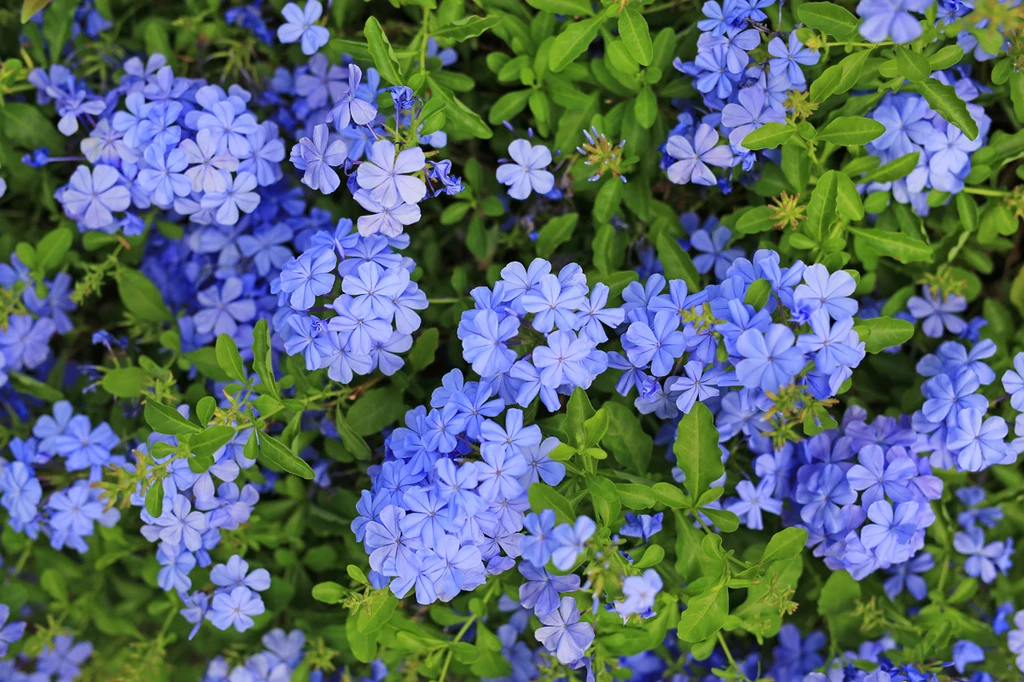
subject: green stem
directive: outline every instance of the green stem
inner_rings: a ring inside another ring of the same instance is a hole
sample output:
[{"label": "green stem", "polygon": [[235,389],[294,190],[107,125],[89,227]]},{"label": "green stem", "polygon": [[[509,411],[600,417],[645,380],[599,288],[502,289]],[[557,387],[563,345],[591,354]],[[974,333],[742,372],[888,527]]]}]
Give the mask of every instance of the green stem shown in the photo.
[{"label": "green stem", "polygon": [[465,297],[443,297],[441,298],[428,298],[428,304],[450,304],[457,303],[463,301]]},{"label": "green stem", "polygon": [[743,680],[750,682],[749,679],[735,661],[727,644],[720,630],[716,633],[716,637],[726,656],[731,666],[741,675]]},{"label": "green stem", "polygon": [[973,187],[964,187],[963,191],[967,193],[983,196],[998,197],[1006,197],[1010,195],[1010,192],[1001,190]]}]

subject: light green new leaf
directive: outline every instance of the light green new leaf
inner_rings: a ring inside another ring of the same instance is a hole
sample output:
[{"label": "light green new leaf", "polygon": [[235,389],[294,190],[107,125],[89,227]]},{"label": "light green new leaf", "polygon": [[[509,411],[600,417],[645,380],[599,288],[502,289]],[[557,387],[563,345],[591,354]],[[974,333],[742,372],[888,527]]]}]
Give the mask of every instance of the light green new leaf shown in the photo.
[{"label": "light green new leaf", "polygon": [[933,69],[931,67],[928,59],[921,54],[903,46],[896,46],[896,61],[899,73],[903,77],[913,82],[917,82],[922,81],[929,77]]}]

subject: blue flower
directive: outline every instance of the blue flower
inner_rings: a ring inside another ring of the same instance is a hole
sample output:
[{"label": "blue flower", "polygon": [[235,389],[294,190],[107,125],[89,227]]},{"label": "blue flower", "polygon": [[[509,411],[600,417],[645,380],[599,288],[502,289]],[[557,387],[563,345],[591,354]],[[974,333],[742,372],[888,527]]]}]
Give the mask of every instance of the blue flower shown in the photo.
[{"label": "blue flower", "polygon": [[934,558],[928,551],[918,553],[912,560],[892,566],[888,570],[891,575],[884,583],[884,589],[891,600],[895,600],[905,587],[916,601],[923,599],[927,593],[927,586],[924,579],[919,574],[928,573],[935,565]]},{"label": "blue flower", "polygon": [[719,134],[707,124],[700,124],[696,130],[693,145],[684,137],[679,135],[669,136],[666,145],[666,153],[677,161],[668,167],[667,172],[670,181],[677,184],[691,183],[708,186],[714,186],[716,179],[708,165],[726,168],[732,165],[733,155],[728,145],[717,145]]},{"label": "blue flower", "polygon": [[509,196],[515,199],[524,200],[533,192],[544,195],[554,188],[554,175],[545,169],[553,162],[550,150],[544,145],[532,145],[527,140],[518,139],[511,142],[508,148],[509,155],[514,163],[506,163],[498,166],[496,173],[497,181],[509,187]]},{"label": "blue flower", "polygon": [[862,503],[868,505],[884,499],[887,494],[892,501],[903,502],[912,500],[913,494],[909,486],[918,473],[916,463],[912,457],[899,454],[898,449],[891,450],[888,458],[883,452],[882,447],[872,444],[859,449],[858,462],[847,471],[847,480],[854,490],[862,491]]},{"label": "blue flower", "polygon": [[330,35],[328,29],[314,24],[322,14],[322,4],[317,0],[308,0],[302,10],[294,3],[288,3],[282,10],[282,14],[287,23],[279,27],[277,31],[278,39],[285,44],[301,42],[302,53],[308,56],[314,54],[328,42]]},{"label": "blue flower", "polygon": [[549,345],[535,348],[533,352],[533,363],[540,372],[541,383],[548,388],[556,389],[566,383],[576,386],[581,386],[588,383],[590,373],[584,364],[593,347],[589,340],[578,338],[572,331],[557,331],[550,334],[547,340]]},{"label": "blue flower", "polygon": [[554,537],[558,544],[558,548],[552,552],[552,561],[559,570],[568,571],[574,566],[579,556],[586,551],[586,544],[597,528],[593,520],[586,516],[578,516],[573,525],[565,524],[560,525],[554,529]]},{"label": "blue flower", "polygon": [[661,531],[664,513],[660,512],[652,515],[646,514],[642,514],[638,515],[632,512],[625,513],[625,522],[620,528],[619,533],[624,536],[641,538],[645,542],[649,540],[653,535]]},{"label": "blue flower", "polygon": [[653,615],[651,612],[658,594],[663,586],[663,581],[655,569],[646,569],[641,576],[628,576],[624,579],[622,589],[625,599],[614,603],[616,612],[626,621],[631,614],[639,614],[646,617]]},{"label": "blue flower", "polygon": [[432,551],[423,561],[423,571],[428,578],[433,581],[438,599],[447,603],[463,590],[469,591],[484,583],[486,577],[480,553],[477,547],[471,545],[461,546],[457,538],[450,536],[444,536],[432,547]]},{"label": "blue flower", "polygon": [[930,0],[860,0],[855,11],[862,19],[859,29],[860,34],[869,42],[880,43],[891,38],[895,43],[903,44],[911,42],[921,35],[922,31],[919,20],[910,14],[910,11],[924,13],[931,5]]},{"label": "blue flower", "polygon": [[383,205],[391,206],[400,200],[408,204],[416,204],[426,196],[426,186],[424,182],[411,174],[422,171],[425,165],[425,157],[423,152],[418,146],[398,152],[393,142],[381,139],[372,145],[364,162],[359,165],[357,176],[359,187],[370,191],[370,198]]},{"label": "blue flower", "polygon": [[951,452],[956,454],[958,467],[966,471],[979,471],[991,465],[1003,462],[1007,455],[1007,447],[1005,441],[1008,431],[1007,423],[1000,417],[991,417],[983,421],[984,412],[974,409],[965,409],[957,414],[956,426],[949,429],[947,444]]},{"label": "blue flower", "polygon": [[365,209],[371,212],[372,216],[360,216],[357,222],[359,234],[363,236],[367,236],[379,233],[388,237],[396,237],[402,234],[404,227],[417,223],[421,217],[421,210],[417,204],[408,204],[398,199],[392,204],[383,204],[372,198],[369,192],[359,191],[354,194],[355,200]]},{"label": "blue flower", "polygon": [[[361,127],[371,123],[377,115],[375,97],[367,95],[360,90],[360,83],[362,76],[362,71],[356,64],[350,64],[347,68],[347,90],[335,102],[329,114],[330,119],[339,133],[344,133],[349,127],[352,122]],[[368,75],[370,81],[374,79],[376,71],[372,68]],[[362,153],[353,155],[359,157]]]},{"label": "blue flower", "polygon": [[128,188],[122,184],[118,184],[121,177],[117,170],[110,165],[99,164],[90,171],[87,166],[79,166],[72,175],[67,188],[61,195],[60,199],[69,218],[80,222],[86,230],[108,229],[114,221],[113,212],[128,210],[131,200]]},{"label": "blue flower", "polygon": [[339,176],[332,168],[342,165],[346,159],[348,151],[346,143],[342,139],[329,140],[330,135],[328,127],[324,124],[317,124],[313,130],[313,138],[303,137],[291,150],[290,160],[298,170],[304,171],[302,183],[325,194],[330,194],[336,191],[341,183]]},{"label": "blue flower", "polygon": [[785,72],[794,89],[801,89],[806,86],[806,80],[800,65],[813,65],[818,63],[820,57],[817,51],[804,47],[794,31],[789,34],[788,44],[783,42],[779,37],[772,38],[768,45],[768,53],[775,58],[768,60],[772,73]]},{"label": "blue flower", "polygon": [[238,323],[245,323],[253,320],[256,316],[257,310],[255,302],[250,298],[243,298],[244,286],[242,280],[236,277],[226,279],[220,289],[215,285],[197,293],[197,299],[202,308],[194,317],[197,332],[202,334],[213,333],[216,337],[223,333],[234,337],[238,329]]},{"label": "blue flower", "polygon": [[868,518],[875,523],[864,526],[861,532],[861,540],[866,549],[873,549],[880,563],[885,566],[899,561],[901,546],[908,544],[917,530],[915,519],[919,506],[916,502],[911,501],[898,504],[895,510],[889,502],[883,500],[872,503],[867,511]]},{"label": "blue flower", "polygon": [[804,283],[796,287],[793,297],[796,305],[806,306],[809,312],[824,308],[833,320],[842,321],[855,315],[858,309],[858,302],[850,297],[856,288],[856,283],[851,275],[844,271],[838,271],[830,274],[824,265],[816,264],[805,268],[803,275]]},{"label": "blue flower", "polygon": [[519,320],[513,316],[504,316],[500,318],[496,313],[490,310],[480,310],[470,320],[465,317],[459,327],[459,336],[462,340],[463,354],[466,361],[471,363],[474,371],[482,377],[489,377],[509,370],[516,358],[516,353],[505,344],[517,335],[519,328]]},{"label": "blue flower", "polygon": [[968,303],[964,297],[956,294],[950,294],[944,298],[940,293],[936,299],[930,286],[925,285],[922,289],[922,296],[912,296],[907,303],[907,307],[912,316],[917,319],[923,319],[922,328],[926,336],[933,338],[941,338],[945,330],[955,335],[960,333],[967,324],[956,314],[965,311]]},{"label": "blue flower", "polygon": [[721,280],[725,280],[729,268],[735,259],[743,255],[742,249],[736,248],[732,249],[726,248],[731,238],[731,232],[726,226],[720,226],[711,231],[704,229],[697,230],[691,237],[691,245],[700,253],[694,257],[693,262],[699,273],[705,274],[714,269],[715,277]]},{"label": "blue flower", "polygon": [[764,335],[758,329],[750,329],[741,334],[736,343],[737,350],[743,358],[736,366],[736,378],[746,387],[760,389],[767,392],[774,392],[791,381],[804,368],[805,362],[803,354],[799,349],[794,347],[794,334],[787,326],[774,323]]},{"label": "blue flower", "polygon": [[18,641],[23,637],[26,627],[26,622],[8,622],[10,614],[10,608],[5,604],[0,603],[0,657],[5,657],[8,651],[9,645]]},{"label": "blue flower", "polygon": [[769,122],[780,123],[785,123],[785,115],[775,110],[768,101],[766,91],[754,86],[740,89],[737,102],[728,104],[722,109],[721,125],[733,129],[729,134],[729,141],[735,147],[743,150],[742,143],[748,134]]},{"label": "blue flower", "polygon": [[316,297],[330,292],[333,287],[335,279],[333,271],[337,263],[337,259],[332,250],[319,250],[314,252],[307,251],[294,260],[285,264],[281,272],[280,285],[282,291],[290,294],[289,301],[291,307],[297,310],[307,310],[314,304]]},{"label": "blue flower", "polygon": [[660,311],[654,317],[653,326],[640,322],[633,322],[623,336],[623,344],[630,361],[639,368],[651,364],[651,373],[657,377],[667,376],[671,372],[675,360],[682,356],[686,348],[686,340],[684,334],[678,329],[680,320],[678,316],[668,311]]},{"label": "blue flower", "polygon": [[533,610],[538,617],[550,614],[559,608],[561,599],[559,595],[564,592],[572,592],[578,590],[580,586],[580,577],[574,574],[559,576],[553,574],[535,563],[519,563],[519,571],[527,581],[519,589],[519,598],[523,607]]},{"label": "blue flower", "polygon": [[593,627],[588,623],[580,622],[580,613],[574,599],[570,597],[563,597],[558,608],[550,613],[539,617],[543,626],[535,632],[536,639],[564,665],[574,663],[584,656],[587,648],[592,644],[595,637]]},{"label": "blue flower", "polygon": [[739,499],[728,504],[727,509],[740,517],[746,526],[753,530],[763,530],[762,512],[778,515],[782,514],[782,501],[772,497],[773,481],[763,480],[755,487],[750,481],[744,480],[737,484],[736,489]]},{"label": "blue flower", "polygon": [[244,632],[254,625],[253,617],[263,614],[265,610],[265,606],[260,596],[244,586],[234,587],[229,593],[227,590],[219,591],[214,595],[207,617],[214,626],[221,630],[226,630],[232,626],[239,632]]}]

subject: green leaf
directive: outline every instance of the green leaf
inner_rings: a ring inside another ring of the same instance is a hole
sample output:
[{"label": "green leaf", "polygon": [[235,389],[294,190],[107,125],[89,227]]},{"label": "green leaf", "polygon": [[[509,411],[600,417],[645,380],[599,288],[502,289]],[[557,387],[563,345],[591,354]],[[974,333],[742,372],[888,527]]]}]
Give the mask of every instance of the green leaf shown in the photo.
[{"label": "green leaf", "polygon": [[603,439],[603,445],[613,456],[619,465],[639,475],[645,474],[653,452],[653,440],[644,430],[641,422],[635,411],[620,403],[606,402],[600,410],[608,414],[608,429]]},{"label": "green leaf", "polygon": [[729,533],[733,532],[739,528],[739,517],[734,513],[730,511],[708,507],[703,507],[700,512],[705,514],[717,528],[724,532]]},{"label": "green leaf", "polygon": [[947,69],[960,62],[964,55],[964,51],[959,45],[947,45],[933,54],[927,57],[930,71],[938,71]]},{"label": "green leaf", "polygon": [[571,239],[579,218],[578,213],[570,213],[550,219],[540,230],[536,243],[536,254],[542,258],[550,258],[557,248]]},{"label": "green leaf", "polygon": [[254,357],[252,365],[254,370],[261,382],[257,389],[262,394],[266,394],[276,398],[280,398],[273,370],[268,322],[264,319],[259,319],[254,327],[253,336],[253,347]]},{"label": "green leaf", "polygon": [[881,136],[885,131],[885,126],[876,120],[867,118],[850,116],[841,116],[834,119],[817,133],[816,140],[831,142],[838,145],[848,146],[863,145]]},{"label": "green leaf", "polygon": [[689,255],[684,251],[675,238],[663,233],[658,236],[656,246],[658,257],[663,265],[666,279],[682,279],[686,284],[689,291],[698,291],[700,287],[699,275]]},{"label": "green leaf", "polygon": [[428,328],[422,332],[413,345],[409,353],[409,360],[410,364],[415,371],[420,371],[431,365],[434,361],[439,342],[439,332],[437,328]]},{"label": "green leaf", "polygon": [[[651,128],[657,120],[658,109],[656,96],[650,86],[644,85],[638,94],[634,104],[634,114],[639,125],[645,129]],[[618,180],[614,179],[610,181],[620,185],[622,184]]]},{"label": "green leaf", "polygon": [[448,122],[458,129],[481,139],[489,139],[493,136],[493,132],[480,115],[455,96],[450,90],[440,85],[432,77],[428,77],[428,81],[431,85],[434,95],[443,99],[445,106],[444,112]]},{"label": "green leaf", "polygon": [[315,600],[329,604],[336,604],[341,602],[349,592],[337,583],[329,581],[315,584],[312,590],[312,595]]},{"label": "green leaf", "polygon": [[100,385],[107,393],[120,398],[138,398],[142,390],[143,384],[149,377],[149,373],[139,367],[125,367],[111,370],[104,375]]},{"label": "green leaf", "polygon": [[511,120],[525,109],[528,101],[533,91],[532,89],[525,89],[506,92],[493,103],[488,114],[488,120],[491,124],[496,125],[501,123],[506,120]]},{"label": "green leaf", "polygon": [[933,70],[929,63],[929,60],[921,54],[903,46],[896,46],[896,62],[898,69],[899,75],[913,82],[917,82],[922,81],[928,78]]},{"label": "green leaf", "polygon": [[605,16],[600,16],[580,21],[570,22],[566,27],[555,39],[549,55],[549,67],[552,72],[559,73],[583,54],[597,37],[601,27],[605,20]]},{"label": "green leaf", "polygon": [[396,388],[380,388],[368,390],[353,403],[348,411],[346,420],[355,434],[363,437],[380,433],[383,429],[396,421],[406,410],[401,394]]},{"label": "green leaf", "polygon": [[563,423],[563,430],[570,444],[579,449],[586,447],[586,421],[596,413],[591,404],[584,389],[577,387],[573,391],[567,403],[565,419]]},{"label": "green leaf", "polygon": [[798,556],[807,542],[808,534],[806,530],[800,528],[788,527],[774,534],[762,554],[760,563],[765,564],[779,560],[785,560]]},{"label": "green leaf", "polygon": [[926,100],[931,108],[940,115],[948,122],[956,126],[971,140],[976,139],[979,133],[978,125],[970,114],[964,101],[957,95],[954,86],[945,85],[933,78],[928,78],[916,84],[916,89]]},{"label": "green leaf", "polygon": [[786,143],[797,130],[794,126],[782,123],[768,122],[747,134],[741,143],[743,147],[751,150],[774,149]]},{"label": "green leaf", "polygon": [[931,262],[933,258],[933,247],[902,233],[886,231],[876,227],[868,229],[856,228],[850,228],[850,232],[869,246],[880,256],[886,256],[905,264],[913,262]]},{"label": "green leaf", "polygon": [[637,570],[642,570],[656,566],[665,558],[665,551],[660,545],[654,544],[650,544],[641,557],[633,564],[633,568]]},{"label": "green leaf", "polygon": [[202,431],[201,427],[190,421],[173,408],[162,404],[150,398],[146,403],[144,410],[144,419],[151,428],[158,433],[169,435],[184,435],[198,433]]},{"label": "green leaf", "polygon": [[189,440],[189,446],[192,452],[201,457],[206,457],[211,456],[218,450],[229,442],[235,436],[235,431],[233,427],[222,425],[215,425],[205,429],[200,433],[193,435]]},{"label": "green leaf", "polygon": [[859,182],[861,183],[880,182],[880,183],[891,182],[907,176],[916,168],[920,154],[919,152],[912,152],[887,163],[866,174]]},{"label": "green leaf", "polygon": [[262,457],[282,470],[286,472],[311,481],[315,476],[311,467],[282,442],[267,434],[261,434],[258,438],[259,453]]},{"label": "green leaf", "polygon": [[699,642],[713,636],[724,626],[728,614],[729,600],[728,589],[719,585],[711,588],[701,594],[691,598],[687,603],[687,608],[681,615],[677,632],[680,639],[686,642]]},{"label": "green leaf", "polygon": [[41,270],[43,274],[49,274],[58,268],[69,250],[73,242],[73,233],[69,228],[61,227],[47,233],[35,247],[35,269]]},{"label": "green leaf", "polygon": [[164,495],[163,479],[158,479],[150,487],[147,491],[145,499],[145,506],[148,513],[155,518],[162,516],[162,511]]},{"label": "green leaf", "polygon": [[853,88],[864,73],[873,50],[857,51],[842,59],[839,63],[829,67],[817,78],[810,85],[810,97],[812,102],[822,102],[833,95],[843,94]]},{"label": "green leaf", "polygon": [[855,185],[848,175],[840,171],[837,176],[837,212],[841,215],[849,220],[861,220],[865,214],[863,203]]},{"label": "green leaf", "polygon": [[40,147],[46,147],[52,150],[64,149],[65,139],[43,112],[42,108],[32,104],[7,100],[0,109],[0,130],[12,146],[30,151]]},{"label": "green leaf", "polygon": [[340,402],[335,413],[335,427],[339,434],[343,445],[348,452],[358,460],[369,460],[372,452],[369,446],[362,437],[353,430],[342,412]]},{"label": "green leaf", "polygon": [[159,290],[144,274],[131,268],[121,267],[117,285],[119,295],[127,310],[139,320],[150,322],[172,321],[173,317],[165,305]]},{"label": "green leaf", "polygon": [[367,40],[368,48],[377,70],[382,77],[394,85],[404,85],[404,80],[401,75],[401,68],[390,44],[379,22],[374,16],[370,16],[367,20],[364,27],[364,36]]},{"label": "green leaf", "polygon": [[847,10],[835,4],[826,2],[811,2],[800,5],[797,14],[801,22],[809,27],[818,29],[831,35],[840,40],[848,40],[856,35],[860,22],[854,15]]},{"label": "green leaf", "polygon": [[651,487],[640,484],[627,483],[623,484],[616,484],[618,496],[623,506],[633,510],[643,510],[652,508],[657,504],[658,499]]},{"label": "green leaf", "polygon": [[721,477],[724,471],[718,433],[714,425],[714,418],[708,407],[700,402],[696,402],[688,414],[684,415],[678,426],[676,440],[672,447],[678,463],[686,476],[684,484],[694,498],[698,497],[711,487],[711,483]]},{"label": "green leaf", "polygon": [[46,568],[40,576],[40,585],[46,593],[56,601],[62,603],[68,603],[68,590],[67,579],[59,569],[53,568]]},{"label": "green leaf", "polygon": [[657,482],[651,487],[659,502],[673,509],[682,509],[690,507],[692,500],[681,489],[674,485],[666,482]]},{"label": "green leaf", "polygon": [[21,12],[21,23],[24,24],[28,23],[36,14],[50,4],[51,0],[24,0]]},{"label": "green leaf", "polygon": [[754,234],[768,231],[774,228],[775,222],[773,215],[774,211],[772,207],[768,206],[761,206],[745,211],[736,222],[736,232],[740,234]]},{"label": "green leaf", "polygon": [[900,345],[908,341],[913,335],[915,329],[913,323],[900,319],[888,317],[880,317],[864,320],[858,320],[854,327],[862,342],[865,342],[865,350],[870,353],[875,354],[892,347]]},{"label": "green leaf", "polygon": [[770,282],[766,279],[758,279],[751,283],[744,298],[744,303],[753,306],[756,311],[761,310],[767,303],[771,294],[772,286]]},{"label": "green leaf", "polygon": [[588,474],[585,477],[586,484],[599,519],[606,525],[611,526],[620,512],[621,506],[615,484],[605,477]]},{"label": "green leaf", "polygon": [[528,487],[528,497],[531,508],[534,512],[539,513],[546,508],[555,512],[557,523],[573,523],[575,519],[575,513],[571,503],[560,493],[548,485],[540,483],[534,483]]},{"label": "green leaf", "polygon": [[625,10],[619,14],[618,27],[620,37],[633,58],[643,66],[649,66],[652,62],[654,54],[653,46],[648,25],[642,14],[632,7],[627,6]]},{"label": "green leaf", "polygon": [[839,171],[830,170],[823,174],[819,179],[812,193],[807,209],[807,218],[804,224],[805,229],[815,244],[822,244],[827,237],[827,233],[837,218],[837,201],[839,178]]},{"label": "green leaf", "polygon": [[196,407],[196,414],[201,424],[205,425],[209,423],[215,412],[217,404],[214,398],[210,396],[205,396],[199,400]]},{"label": "green leaf", "polygon": [[431,31],[431,37],[456,42],[460,42],[477,37],[501,23],[501,17],[497,15],[480,16],[471,15]]},{"label": "green leaf", "polygon": [[231,378],[243,383],[247,383],[247,378],[244,364],[234,340],[228,334],[220,334],[216,340],[215,351],[218,364],[223,371]]},{"label": "green leaf", "polygon": [[63,393],[59,390],[35,378],[20,372],[8,370],[8,376],[12,387],[21,393],[25,393],[51,403],[64,399]]},{"label": "green leaf", "polygon": [[554,14],[561,14],[570,17],[582,15],[586,15],[590,16],[594,14],[591,4],[588,0],[526,0],[529,5],[535,9],[548,12]]}]

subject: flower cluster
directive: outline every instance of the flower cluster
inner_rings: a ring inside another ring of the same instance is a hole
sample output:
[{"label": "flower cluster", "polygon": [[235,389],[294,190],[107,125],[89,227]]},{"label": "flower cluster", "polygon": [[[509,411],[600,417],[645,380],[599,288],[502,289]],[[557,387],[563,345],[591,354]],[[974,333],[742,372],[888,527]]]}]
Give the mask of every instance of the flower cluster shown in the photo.
[{"label": "flower cluster", "polygon": [[[242,469],[252,468],[256,461],[245,456],[244,448],[250,429],[240,429],[231,440],[212,455],[213,464],[201,474],[193,470],[188,457],[180,456],[176,437],[154,434],[135,450],[135,462],[121,464],[127,475],[138,474],[150,480],[144,491],[141,480],[130,498],[131,505],[140,508],[143,535],[149,542],[157,543],[156,558],[161,567],[156,581],[163,590],[178,592],[185,604],[182,614],[194,627],[190,636],[194,637],[204,619],[223,630],[232,627],[241,632],[253,626],[252,617],[263,613],[264,605],[258,593],[269,588],[270,576],[264,568],[249,571],[248,563],[238,555],[231,556],[227,563],[214,565],[210,552],[220,544],[222,532],[234,530],[247,522],[260,496],[254,484],[236,482]],[[200,589],[190,594],[193,584],[190,574],[197,567],[211,567],[210,580],[214,587],[212,595]],[[156,508],[148,498],[158,481]],[[180,408],[181,412],[187,417],[187,408]]]},{"label": "flower cluster", "polygon": [[[789,91],[806,91],[807,83],[802,67],[817,64],[819,57],[817,51],[804,46],[795,32],[772,34],[767,44],[768,60],[753,56],[762,52],[762,36],[768,36],[758,26],[769,18],[763,10],[775,3],[771,0],[748,2],[714,0],[703,5],[704,19],[697,23],[701,32],[697,44],[698,53],[693,62],[674,61],[675,68],[694,79],[694,86],[702,94],[704,115],[695,107],[687,107],[679,117],[666,142],[662,164],[673,184],[717,185],[727,192],[731,186],[729,175],[717,179],[710,167],[753,169],[758,154],[741,144],[747,135],[767,123],[784,123],[791,108],[787,101]],[[727,138],[727,144],[718,145],[720,137]]]},{"label": "flower cluster", "polygon": [[306,67],[301,67],[293,73],[279,68],[270,92],[264,95],[267,104],[293,103],[277,112],[277,119],[283,127],[302,137],[289,153],[292,164],[303,173],[302,183],[324,194],[333,194],[342,184],[336,168],[341,167],[349,174],[347,186],[354,199],[370,214],[357,219],[357,227],[361,235],[381,234],[394,238],[421,219],[420,203],[428,198],[444,194],[458,194],[462,189],[461,180],[451,175],[451,161],[428,161],[420,143],[442,148],[448,139],[443,132],[423,133],[425,105],[405,86],[395,86],[389,90],[394,109],[390,119],[378,111],[379,75],[373,67],[367,70],[364,84],[362,68],[352,62],[342,66],[330,65],[326,57],[316,54]]},{"label": "flower cluster", "polygon": [[577,387],[585,389],[609,367],[610,355],[596,347],[608,339],[606,328],[614,328],[624,320],[624,310],[608,307],[609,287],[598,282],[591,292],[581,266],[571,262],[554,275],[550,262],[537,258],[527,267],[516,261],[501,269],[501,278],[492,288],[480,287],[471,291],[475,308],[464,313],[458,327],[465,360],[498,397],[506,403],[527,407],[539,395],[542,403],[550,412],[560,409],[559,395],[569,395]]},{"label": "flower cluster", "polygon": [[[112,454],[121,442],[106,422],[93,426],[87,415],[75,414],[70,402],[60,401],[54,405],[53,415],[43,415],[33,425],[33,437],[26,439],[14,438],[8,445],[14,460],[0,459],[0,505],[9,513],[7,522],[11,529],[35,539],[41,532],[50,538],[51,547],[58,550],[68,546],[83,554],[88,550],[87,538],[95,532],[96,522],[110,528],[118,522],[120,515],[116,509],[109,509],[100,498],[101,491],[91,485],[102,478],[104,468],[124,461],[124,456]],[[44,490],[43,481],[62,471],[72,474],[72,482],[66,487]]]},{"label": "flower cluster", "polygon": [[[353,373],[363,375],[378,369],[390,377],[405,363],[397,354],[409,350],[412,344],[411,334],[419,328],[421,320],[416,311],[427,308],[427,297],[410,278],[416,263],[394,251],[408,246],[408,236],[385,237],[381,234],[362,236],[353,232],[351,220],[341,219],[333,232],[318,231],[305,251],[282,266],[280,278],[270,288],[278,293],[279,309],[273,320],[274,327],[284,342],[285,351],[290,355],[303,354],[308,371],[327,367],[329,379],[345,383],[351,382]],[[309,313],[318,296],[330,295],[335,285],[335,268],[341,279],[341,292],[328,307],[335,315],[327,319]]]},{"label": "flower cluster", "polygon": [[90,133],[79,145],[89,165],[80,165],[57,195],[68,217],[77,222],[81,231],[97,230],[112,234],[120,229],[127,235],[140,235],[148,222],[138,213],[152,209],[169,210],[200,225],[234,226],[243,214],[253,213],[261,200],[256,188],[269,186],[281,178],[280,162],[284,159],[284,147],[274,123],[260,123],[248,109],[251,93],[234,85],[228,91],[200,80],[176,77],[163,56],[155,53],[144,64],[138,57],[125,61],[122,81],[102,98],[93,94],[67,70],[57,64],[48,73],[36,68],[29,78],[37,88],[40,105],[52,101],[61,117],[60,130],[68,136],[77,133],[81,119],[89,123]]},{"label": "flower cluster", "polygon": [[[621,337],[625,356],[610,354],[610,366],[624,370],[616,389],[625,396],[635,387],[639,394],[634,403],[642,413],[654,413],[662,419],[674,419],[689,412],[697,401],[711,403],[723,441],[741,432],[753,443],[754,452],[764,452],[770,440],[762,435],[772,429],[772,420],[788,410],[833,398],[864,356],[863,344],[852,326],[858,303],[852,296],[856,283],[847,272],[830,273],[823,265],[805,266],[801,261],[783,269],[777,252],[761,250],[752,259],[728,257],[722,283],[691,294],[682,280],[667,281],[660,275],[652,275],[645,284],[631,283],[623,293],[628,328]],[[718,243],[728,240],[715,238],[721,226],[710,237]],[[694,233],[694,242],[701,238],[702,230]]]},{"label": "flower cluster", "polygon": [[917,166],[905,178],[885,183],[868,183],[864,190],[869,193],[889,190],[897,202],[910,205],[921,216],[929,214],[928,194],[931,189],[955,195],[963,190],[965,179],[972,169],[971,156],[986,143],[991,120],[980,105],[972,102],[982,93],[982,87],[960,68],[955,72],[936,72],[933,76],[941,82],[955,86],[958,96],[967,103],[967,110],[978,126],[978,135],[972,140],[958,127],[948,122],[932,110],[923,96],[909,93],[887,93],[868,116],[885,126],[885,132],[865,146],[866,151],[878,157],[883,164],[908,155],[917,154]]},{"label": "flower cluster", "polygon": [[[940,344],[935,353],[926,355],[918,362],[917,373],[926,378],[921,388],[925,401],[921,409],[913,413],[912,428],[925,441],[931,453],[931,465],[937,468],[976,472],[995,464],[1014,463],[1020,445],[1007,443],[1008,426],[1003,418],[998,416],[986,417],[990,403],[978,390],[996,381],[996,374],[985,361],[996,353],[996,344],[987,339],[976,343],[969,349],[959,342],[949,341]],[[1010,369],[1004,376],[1004,384],[1009,392],[1018,375]]]},{"label": "flower cluster", "polygon": [[[37,288],[29,269],[21,261],[17,255],[13,253],[10,264],[0,263],[0,287],[4,290],[1,298],[15,311],[0,323],[0,390],[9,382],[8,373],[41,370],[51,358],[50,343],[55,334],[66,334],[74,327],[68,315],[76,309],[77,305],[71,298],[72,277],[66,273],[58,273],[51,279],[44,280],[41,288]],[[11,405],[18,402],[11,396]]]}]

